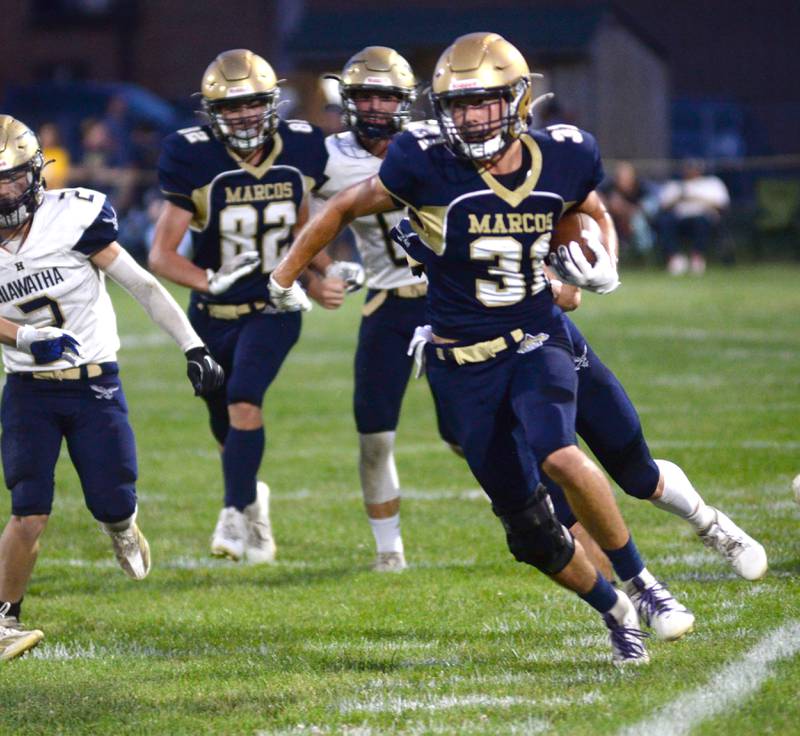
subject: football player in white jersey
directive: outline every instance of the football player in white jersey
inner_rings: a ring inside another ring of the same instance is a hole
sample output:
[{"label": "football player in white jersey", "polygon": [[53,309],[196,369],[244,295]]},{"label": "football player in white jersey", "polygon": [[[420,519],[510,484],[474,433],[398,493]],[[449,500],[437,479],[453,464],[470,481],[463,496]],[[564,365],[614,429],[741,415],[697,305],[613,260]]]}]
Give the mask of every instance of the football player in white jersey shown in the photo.
[{"label": "football player in white jersey", "polygon": [[[406,567],[400,527],[400,490],[393,452],[401,405],[411,370],[411,359],[405,354],[416,325],[424,323],[426,280],[411,273],[404,253],[391,239],[390,230],[403,216],[404,210],[398,210],[356,219],[351,225],[366,274],[367,295],[363,310],[355,361],[354,411],[360,444],[359,467],[363,499],[376,544],[377,554],[373,569],[380,571],[398,571]],[[393,49],[381,46],[370,46],[358,52],[345,64],[339,81],[346,131],[326,138],[328,158],[325,170],[326,180],[316,193],[317,206],[340,191],[377,173],[392,138],[408,126],[411,107],[416,97],[416,81],[409,63]]]},{"label": "football player in white jersey", "polygon": [[27,630],[19,623],[21,602],[37,557],[39,542],[51,512],[54,490],[54,470],[64,438],[79,477],[87,506],[111,540],[116,557],[126,575],[140,581],[150,570],[149,545],[136,524],[136,453],[116,360],[119,344],[113,307],[104,284],[107,274],[138,300],[150,317],[176,342],[187,357],[189,377],[198,395],[217,389],[224,376],[181,310],[155,278],[141,268],[117,242],[117,218],[105,195],[88,189],[45,190],[42,172],[44,163],[38,139],[28,127],[8,115],[0,115],[0,319],[0,336],[6,380],[0,411],[3,472],[12,500],[11,517],[0,538],[0,661],[15,658],[37,644],[44,637],[40,630]]}]

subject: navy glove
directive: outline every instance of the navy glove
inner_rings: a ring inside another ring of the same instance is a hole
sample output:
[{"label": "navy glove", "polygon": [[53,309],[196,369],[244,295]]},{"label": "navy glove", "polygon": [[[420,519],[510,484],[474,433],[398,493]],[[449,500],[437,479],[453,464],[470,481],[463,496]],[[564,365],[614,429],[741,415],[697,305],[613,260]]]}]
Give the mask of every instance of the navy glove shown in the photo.
[{"label": "navy glove", "polygon": [[405,251],[409,258],[409,266],[411,271],[414,276],[421,277],[425,272],[425,265],[415,260],[412,254],[413,250],[423,245],[422,239],[412,227],[408,218],[406,217],[390,230],[390,237]]}]

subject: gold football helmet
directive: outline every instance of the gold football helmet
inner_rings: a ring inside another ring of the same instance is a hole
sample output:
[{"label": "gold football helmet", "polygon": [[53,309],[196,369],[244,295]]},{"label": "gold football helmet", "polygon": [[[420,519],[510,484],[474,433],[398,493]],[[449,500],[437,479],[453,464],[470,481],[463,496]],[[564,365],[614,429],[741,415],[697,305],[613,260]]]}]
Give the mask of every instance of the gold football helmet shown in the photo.
[{"label": "gold football helmet", "polygon": [[26,222],[40,205],[44,195],[44,182],[42,176],[44,163],[40,145],[36,135],[23,123],[8,115],[0,115],[0,228],[16,228]]},{"label": "gold football helmet", "polygon": [[[404,128],[409,120],[411,107],[416,98],[416,79],[408,62],[396,50],[382,46],[369,46],[352,56],[344,66],[339,82],[339,89],[344,111],[344,121],[347,127],[367,138],[389,138]],[[356,105],[355,96],[366,93],[391,96],[399,99],[396,111],[390,112],[375,110],[359,111]]]},{"label": "gold football helmet", "polygon": [[[512,141],[529,127],[532,103],[531,74],[527,63],[518,49],[496,33],[479,32],[461,36],[442,54],[435,67],[431,92],[431,100],[445,140],[455,154],[473,160],[490,160],[502,153]],[[498,100],[502,102],[498,115],[479,124],[466,122],[454,123],[452,112],[455,104],[474,108]]]},{"label": "gold football helmet", "polygon": [[219,140],[238,153],[247,154],[259,148],[274,135],[278,125],[277,107],[280,93],[276,76],[271,66],[265,59],[246,49],[236,49],[223,52],[209,65],[203,76],[201,90],[204,110],[210,118],[212,129]]}]

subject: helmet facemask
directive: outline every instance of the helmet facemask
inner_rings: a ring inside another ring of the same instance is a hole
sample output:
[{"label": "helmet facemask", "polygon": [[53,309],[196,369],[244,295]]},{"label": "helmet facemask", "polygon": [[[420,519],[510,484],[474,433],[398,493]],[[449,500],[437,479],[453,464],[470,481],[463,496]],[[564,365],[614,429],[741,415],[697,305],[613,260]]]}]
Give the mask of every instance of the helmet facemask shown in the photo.
[{"label": "helmet facemask", "polygon": [[[404,130],[411,117],[411,107],[416,97],[415,91],[398,87],[353,85],[341,84],[340,93],[343,109],[344,125],[364,138],[372,140],[392,138],[395,134]],[[387,111],[371,108],[367,110],[359,110],[357,100],[359,93],[381,97],[390,96],[398,101],[395,111]]]},{"label": "helmet facemask", "polygon": [[[526,75],[510,86],[482,89],[471,88],[431,95],[431,99],[442,133],[449,148],[459,157],[478,162],[490,162],[498,158],[519,135],[526,131],[530,122],[530,80]],[[490,114],[489,118],[479,123],[464,123],[456,125],[453,115],[453,108],[459,101],[468,103],[469,99],[477,100],[482,99],[488,105],[498,102],[498,113]]]},{"label": "helmet facemask", "polygon": [[241,155],[247,155],[257,150],[273,137],[277,130],[279,118],[277,113],[279,95],[279,91],[276,87],[273,91],[235,98],[218,100],[203,99],[203,107],[210,120],[212,128],[217,138],[227,146]]},{"label": "helmet facemask", "polygon": [[41,151],[37,151],[31,160],[17,167],[0,172],[0,229],[11,229],[20,227],[30,219],[43,200],[44,192],[44,183],[42,177],[42,171],[44,164]]}]

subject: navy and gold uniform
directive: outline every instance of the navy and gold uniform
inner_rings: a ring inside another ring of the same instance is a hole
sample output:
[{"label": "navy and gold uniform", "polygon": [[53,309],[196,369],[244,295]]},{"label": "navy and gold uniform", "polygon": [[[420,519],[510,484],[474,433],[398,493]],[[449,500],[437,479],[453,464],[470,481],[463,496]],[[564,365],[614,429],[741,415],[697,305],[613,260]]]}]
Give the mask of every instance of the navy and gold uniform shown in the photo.
[{"label": "navy and gold uniform", "polygon": [[292,233],[304,195],[322,184],[327,157],[322,131],[303,121],[280,121],[260,165],[248,164],[217,139],[209,126],[181,129],[164,140],[159,166],[160,184],[166,198],[173,204],[192,213],[193,263],[202,268],[216,270],[242,252],[255,251],[261,256],[261,268],[236,282],[230,289],[216,296],[192,292],[189,313],[191,322],[225,370],[227,378],[224,396],[211,396],[212,423],[217,439],[223,443],[228,421],[225,404],[243,401],[260,406],[265,392],[300,333],[300,312],[276,314],[269,303],[268,276],[292,241]]},{"label": "navy and gold uniform", "polygon": [[575,443],[576,381],[572,340],[564,317],[553,301],[543,269],[552,231],[562,213],[587,197],[604,177],[597,145],[591,135],[576,128],[559,126],[520,136],[524,164],[516,174],[496,178],[472,162],[455,156],[437,136],[404,133],[393,142],[378,176],[392,197],[407,206],[412,224],[424,242],[415,241],[408,254],[424,265],[429,282],[427,318],[437,336],[456,341],[445,345],[432,344],[427,347],[428,374],[446,425],[456,434],[472,470],[499,510],[523,506],[539,479],[538,463],[559,448]]}]

